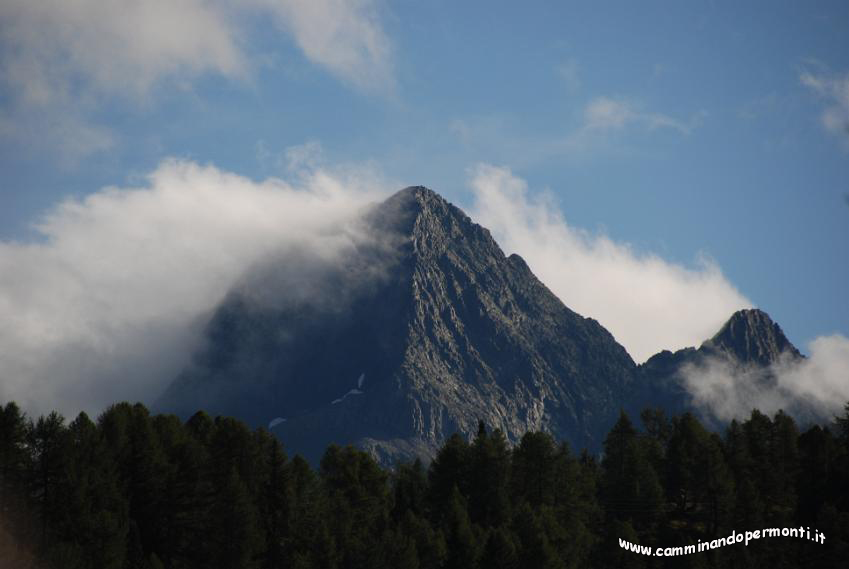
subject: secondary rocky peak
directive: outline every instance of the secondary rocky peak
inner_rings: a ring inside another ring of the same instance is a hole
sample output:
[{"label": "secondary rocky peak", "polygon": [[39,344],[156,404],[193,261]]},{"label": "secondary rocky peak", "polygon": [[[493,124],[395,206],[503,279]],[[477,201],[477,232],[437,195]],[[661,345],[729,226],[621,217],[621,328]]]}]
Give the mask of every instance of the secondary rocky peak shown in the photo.
[{"label": "secondary rocky peak", "polygon": [[766,312],[758,309],[745,309],[734,313],[713,338],[702,344],[705,350],[711,352],[718,352],[734,356],[738,361],[748,363],[756,363],[760,365],[769,365],[775,362],[783,355],[788,354],[795,359],[803,356],[797,349],[786,337],[779,325],[772,320]]}]

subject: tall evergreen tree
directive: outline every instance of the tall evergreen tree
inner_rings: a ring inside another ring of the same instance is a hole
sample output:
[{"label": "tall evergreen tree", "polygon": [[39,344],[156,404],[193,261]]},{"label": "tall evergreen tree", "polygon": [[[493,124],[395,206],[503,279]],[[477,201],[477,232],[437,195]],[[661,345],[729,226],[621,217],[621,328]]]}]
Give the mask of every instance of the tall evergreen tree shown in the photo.
[{"label": "tall evergreen tree", "polygon": [[479,424],[478,433],[470,448],[469,465],[469,513],[473,523],[485,526],[497,526],[510,520],[510,507],[508,495],[508,485],[511,455],[506,439],[500,429],[488,434],[482,420]]},{"label": "tall evergreen tree", "polygon": [[386,528],[390,509],[388,479],[386,473],[379,467],[371,456],[350,446],[342,448],[331,444],[321,461],[321,478],[328,497],[328,513],[332,534],[339,546],[343,566],[369,568],[377,556],[380,537]]},{"label": "tall evergreen tree", "polygon": [[480,567],[490,569],[518,569],[520,566],[518,553],[517,540],[514,534],[510,530],[505,527],[497,527],[489,531],[483,550],[480,561]]},{"label": "tall evergreen tree", "polygon": [[619,419],[610,432],[604,442],[604,458],[602,462],[601,496],[609,518],[617,519],[622,521],[631,520],[639,531],[648,531],[662,513],[663,507],[662,489],[656,472],[647,457],[637,432],[626,414],[622,412]]},{"label": "tall evergreen tree", "polygon": [[420,459],[416,459],[413,463],[403,463],[399,465],[393,476],[393,493],[394,497],[392,511],[392,516],[394,520],[398,521],[404,518],[408,512],[418,516],[424,516],[426,512],[427,488],[427,476]]},{"label": "tall evergreen tree", "polygon": [[27,437],[28,431],[26,417],[15,402],[10,402],[0,408],[0,517],[0,523],[5,522],[11,537],[23,541],[32,541],[32,521],[30,517],[27,499],[28,491],[28,475],[33,471],[27,446]]},{"label": "tall evergreen tree", "polygon": [[65,450],[64,467],[57,484],[62,503],[54,523],[53,531],[56,541],[68,544],[86,544],[81,553],[81,564],[85,567],[109,569],[119,569],[124,565],[125,547],[128,529],[128,504],[121,490],[116,464],[105,445],[95,424],[82,412],[68,427]]},{"label": "tall evergreen tree", "polygon": [[46,417],[42,416],[35,422],[30,422],[27,434],[27,441],[31,454],[31,471],[28,475],[30,483],[30,497],[35,508],[40,514],[39,540],[43,551],[48,551],[53,544],[50,532],[63,509],[63,497],[59,492],[59,484],[65,464],[66,448],[67,441],[64,419],[60,414],[53,412]]},{"label": "tall evergreen tree", "polygon": [[553,439],[549,434],[541,432],[529,432],[524,435],[513,453],[512,462],[511,485],[511,492],[515,500],[526,500],[532,507],[537,507],[543,504],[553,504],[555,499],[557,466],[557,448]]},{"label": "tall evergreen tree", "polygon": [[432,517],[436,522],[447,512],[455,486],[462,496],[468,496],[469,482],[470,449],[469,445],[459,434],[455,433],[445,442],[430,465],[428,476],[428,495]]},{"label": "tall evergreen tree", "polygon": [[289,474],[287,459],[279,440],[269,435],[267,431],[259,430],[257,436],[257,443],[261,448],[265,456],[263,485],[258,495],[260,499],[259,510],[264,531],[265,551],[262,565],[264,569],[278,569],[288,566],[285,544],[290,535],[292,496],[293,490]]},{"label": "tall evergreen tree", "polygon": [[445,569],[474,569],[477,565],[480,552],[479,543],[468,514],[466,502],[456,485],[452,489],[445,514],[442,519],[442,524],[447,546],[447,556],[444,565]]},{"label": "tall evergreen tree", "polygon": [[232,466],[229,474],[217,490],[216,497],[211,510],[210,530],[211,554],[211,566],[220,569],[253,569],[259,567],[259,560],[262,543],[262,535],[258,527],[257,514],[248,488],[240,477],[236,466]]}]

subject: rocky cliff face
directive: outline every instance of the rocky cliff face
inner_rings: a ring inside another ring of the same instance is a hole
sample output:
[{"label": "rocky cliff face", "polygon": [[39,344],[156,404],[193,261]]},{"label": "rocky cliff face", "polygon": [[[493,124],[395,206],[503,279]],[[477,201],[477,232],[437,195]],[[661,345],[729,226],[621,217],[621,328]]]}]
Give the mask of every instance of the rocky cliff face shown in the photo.
[{"label": "rocky cliff face", "polygon": [[[414,186],[397,193],[365,216],[370,241],[350,253],[342,267],[331,268],[321,281],[335,283],[339,298],[332,302],[264,303],[236,290],[217,311],[207,328],[207,345],[161,399],[158,407],[187,415],[198,409],[237,416],[257,425],[269,424],[291,450],[315,459],[329,442],[358,444],[386,461],[431,453],[453,432],[473,433],[479,419],[516,440],[528,430],[545,429],[579,447],[597,448],[633,384],[637,368],[627,353],[599,323],[572,312],[537,279],[518,255],[505,256],[488,232],[434,192]],[[351,290],[351,281],[364,284]]]}]

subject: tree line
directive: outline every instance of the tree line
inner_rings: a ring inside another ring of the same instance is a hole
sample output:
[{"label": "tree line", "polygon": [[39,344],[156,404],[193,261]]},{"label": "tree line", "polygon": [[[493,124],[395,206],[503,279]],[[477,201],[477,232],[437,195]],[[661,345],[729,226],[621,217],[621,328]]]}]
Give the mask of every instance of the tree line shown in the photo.
[{"label": "tree line", "polygon": [[[668,419],[660,409],[643,411],[639,429],[624,412],[606,437],[601,458],[571,449],[543,432],[529,432],[513,447],[499,430],[490,431],[481,423],[474,439],[450,436],[428,467],[418,461],[384,469],[360,449],[330,445],[316,470],[299,456],[288,458],[279,440],[265,429],[252,430],[239,420],[199,412],[184,423],[172,415],[152,415],[142,404],[113,404],[94,422],[83,412],[68,424],[58,413],[28,419],[14,402],[0,407],[0,566],[14,568],[100,569],[459,568],[704,567],[845,567],[849,557],[849,406],[833,424],[800,429],[791,417],[779,411],[773,418],[754,410],[746,421],[731,423],[722,435],[708,431],[691,413]],[[826,534],[825,544],[792,538],[775,538],[673,558],[646,557],[620,548],[619,539],[656,547],[683,546],[753,529],[801,526]]]}]

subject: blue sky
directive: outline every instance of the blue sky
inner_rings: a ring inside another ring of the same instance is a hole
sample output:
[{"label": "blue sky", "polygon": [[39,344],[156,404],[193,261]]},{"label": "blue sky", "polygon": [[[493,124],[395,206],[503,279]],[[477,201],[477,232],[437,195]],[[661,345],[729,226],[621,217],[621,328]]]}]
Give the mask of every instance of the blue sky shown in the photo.
[{"label": "blue sky", "polygon": [[[849,337],[849,6],[846,2],[467,2],[251,0],[245,3],[152,0],[132,10],[118,1],[81,1],[72,8],[53,0],[46,11],[12,0],[0,7],[0,169],[0,238],[19,255],[2,266],[13,272],[27,244],[43,244],[52,237],[33,227],[65,201],[103,193],[103,187],[137,187],[171,157],[233,173],[258,183],[272,176],[295,182],[304,171],[366,171],[384,187],[425,184],[474,213],[488,211],[473,187],[483,168],[499,168],[521,184],[529,205],[542,196],[559,222],[594,239],[606,237],[643,259],[653,255],[671,265],[698,272],[708,258],[740,297],[768,311],[803,350],[815,338],[836,333]],[[531,264],[541,274],[546,258]]]}]

